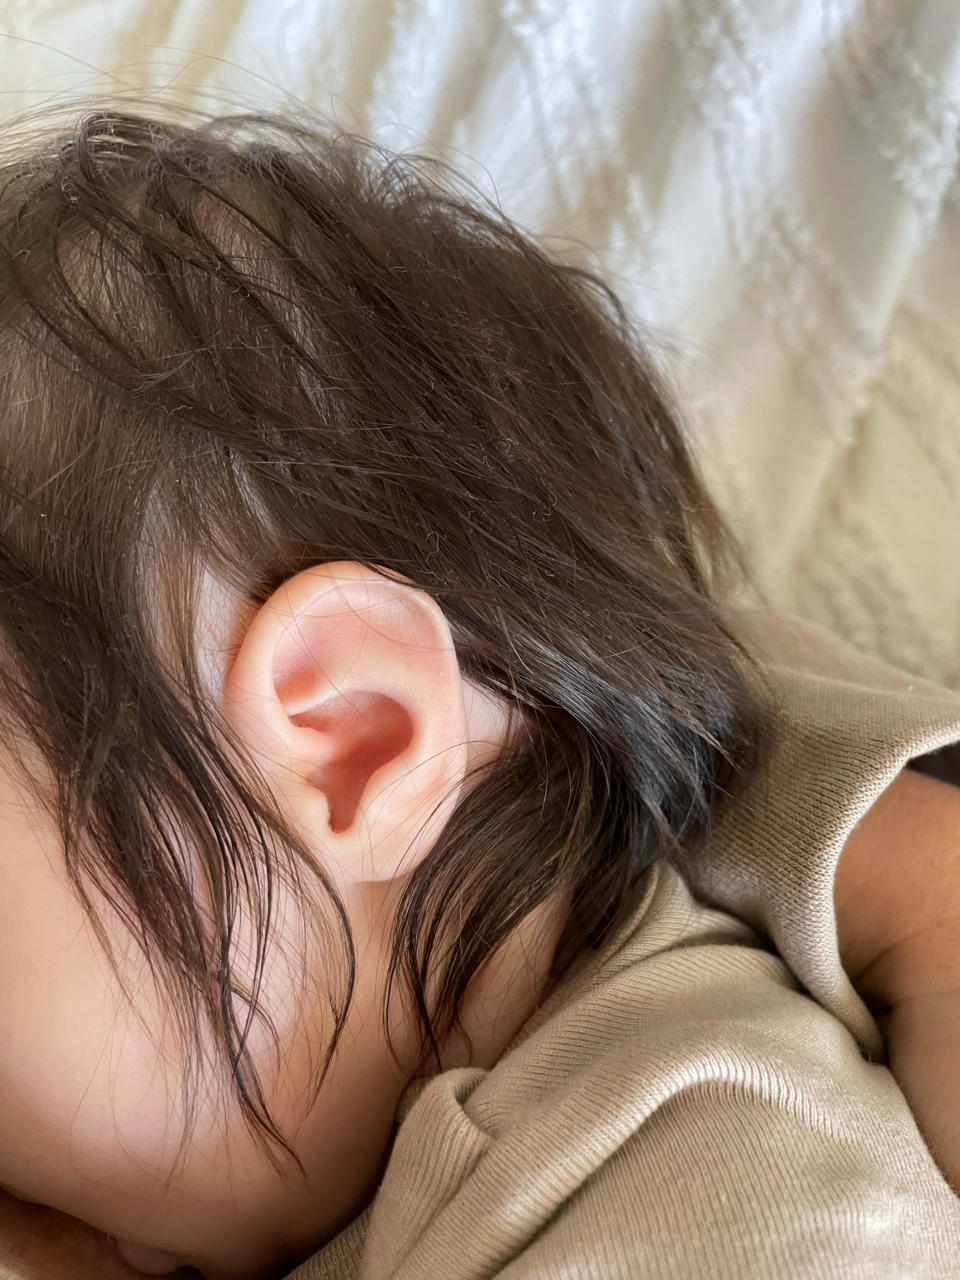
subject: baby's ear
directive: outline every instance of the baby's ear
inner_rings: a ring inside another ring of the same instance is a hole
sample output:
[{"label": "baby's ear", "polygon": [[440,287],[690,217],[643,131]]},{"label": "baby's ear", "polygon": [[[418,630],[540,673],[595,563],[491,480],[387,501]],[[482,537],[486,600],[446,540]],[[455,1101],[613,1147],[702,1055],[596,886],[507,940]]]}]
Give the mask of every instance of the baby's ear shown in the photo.
[{"label": "baby's ear", "polygon": [[263,604],[248,627],[224,681],[225,712],[306,841],[340,884],[385,880],[408,874],[432,847],[457,804],[467,764],[465,689],[446,617],[432,597],[395,575],[388,578],[358,563],[341,561],[312,566],[289,579]]}]

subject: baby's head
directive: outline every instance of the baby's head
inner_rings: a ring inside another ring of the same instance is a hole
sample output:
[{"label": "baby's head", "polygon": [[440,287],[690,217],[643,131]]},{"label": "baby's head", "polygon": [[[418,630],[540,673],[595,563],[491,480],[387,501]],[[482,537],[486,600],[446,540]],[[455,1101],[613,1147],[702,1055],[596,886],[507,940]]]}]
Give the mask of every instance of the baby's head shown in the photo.
[{"label": "baby's head", "polygon": [[[245,1276],[312,1250],[370,1199],[388,1151],[397,1101],[410,1079],[453,1065],[490,1066],[551,984],[603,937],[654,859],[706,832],[717,796],[744,775],[759,718],[752,685],[721,601],[740,563],[632,325],[610,291],[582,269],[558,263],[438,163],[397,157],[349,136],[254,118],[179,124],[102,111],[63,133],[12,146],[0,179],[0,641],[3,666],[0,1060],[0,1182],[124,1239],[189,1260],[213,1276]],[[132,1262],[164,1264],[129,1246]]]}]

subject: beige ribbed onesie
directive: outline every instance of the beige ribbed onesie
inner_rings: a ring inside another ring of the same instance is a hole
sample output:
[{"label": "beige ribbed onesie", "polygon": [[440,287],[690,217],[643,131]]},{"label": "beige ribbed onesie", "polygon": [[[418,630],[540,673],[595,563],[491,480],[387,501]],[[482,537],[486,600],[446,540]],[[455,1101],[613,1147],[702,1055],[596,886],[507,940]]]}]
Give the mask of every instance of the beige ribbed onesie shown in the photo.
[{"label": "beige ribbed onesie", "polygon": [[293,1280],[860,1280],[945,1280],[960,1277],[960,1203],[942,1177],[883,1058],[879,1029],[839,964],[832,890],[835,865],[846,835],[909,760],[960,740],[960,695],[861,655],[828,632],[788,616],[753,608],[738,615],[774,686],[778,707],[771,747],[740,799],[720,808],[712,838],[695,857],[653,868],[640,885],[635,903],[597,952],[553,991],[491,1069],[463,1068],[411,1085],[402,1098],[391,1159],[373,1203],[324,1248],[290,1274]]}]

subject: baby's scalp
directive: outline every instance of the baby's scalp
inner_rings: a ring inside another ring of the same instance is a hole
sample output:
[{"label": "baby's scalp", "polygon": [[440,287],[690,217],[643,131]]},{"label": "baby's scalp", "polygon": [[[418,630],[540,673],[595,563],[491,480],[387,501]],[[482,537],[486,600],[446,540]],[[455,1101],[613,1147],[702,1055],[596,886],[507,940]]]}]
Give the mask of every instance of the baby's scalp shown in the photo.
[{"label": "baby's scalp", "polygon": [[[242,1112],[265,1140],[290,1153],[264,1102],[248,1042],[258,1014],[269,1032],[270,1008],[257,997],[280,884],[289,888],[327,961],[299,978],[328,988],[333,1030],[312,1089],[318,1094],[352,1003],[356,957],[330,868],[289,821],[221,712],[222,679],[251,619],[284,585],[312,566],[352,563],[423,593],[442,611],[464,682],[506,710],[510,727],[502,752],[486,763],[398,894],[381,1014],[387,1027],[394,980],[412,995],[426,1053],[452,1028],[470,981],[521,921],[562,886],[574,904],[554,957],[555,975],[606,932],[635,882],[657,856],[707,830],[716,797],[746,771],[761,715],[747,660],[725,618],[723,596],[739,565],[735,546],[708,495],[637,329],[603,281],[553,258],[438,161],[401,156],[330,128],[273,118],[159,119],[120,108],[98,109],[10,151],[0,181],[0,327],[3,331],[0,580],[6,726],[32,742],[44,767],[24,779],[58,829],[67,873],[94,926],[108,902],[141,940],[188,1063],[211,1043]],[[205,610],[213,592],[232,610],[232,631],[211,631]],[[243,965],[233,935],[240,916],[252,924]]]}]

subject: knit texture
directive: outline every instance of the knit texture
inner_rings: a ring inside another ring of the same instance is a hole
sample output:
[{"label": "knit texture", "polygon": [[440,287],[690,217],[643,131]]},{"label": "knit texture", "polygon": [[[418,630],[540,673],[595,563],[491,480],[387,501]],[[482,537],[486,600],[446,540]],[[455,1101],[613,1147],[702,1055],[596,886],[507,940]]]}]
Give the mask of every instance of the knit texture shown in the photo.
[{"label": "knit texture", "polygon": [[290,1280],[562,1280],[831,1280],[955,1280],[960,1273],[960,1203],[937,1169],[899,1087],[884,1063],[878,1027],[840,966],[832,894],[835,866],[846,835],[910,759],[960,740],[960,694],[866,657],[818,626],[765,610],[743,610],[741,631],[759,657],[776,701],[771,741],[748,788],[720,809],[711,839],[696,855],[652,867],[638,888],[636,902],[591,959],[556,988],[490,1069],[458,1069],[412,1084],[401,1101],[391,1158],[373,1203],[325,1248],[292,1273]]}]

